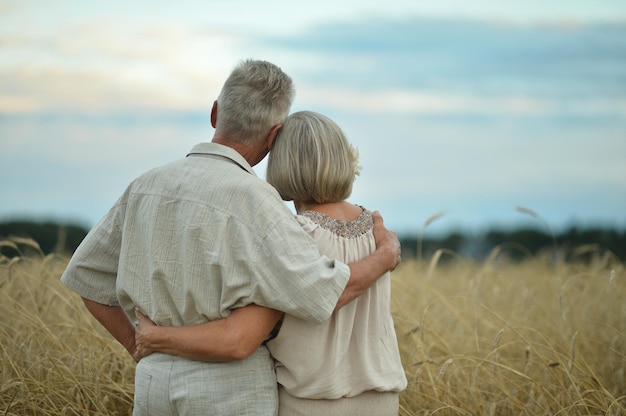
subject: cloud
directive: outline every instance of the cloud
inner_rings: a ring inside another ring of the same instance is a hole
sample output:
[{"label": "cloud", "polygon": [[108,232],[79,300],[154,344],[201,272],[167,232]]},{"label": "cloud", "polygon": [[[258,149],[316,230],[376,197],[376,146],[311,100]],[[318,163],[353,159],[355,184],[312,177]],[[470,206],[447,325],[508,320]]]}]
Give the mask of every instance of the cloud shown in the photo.
[{"label": "cloud", "polygon": [[417,19],[408,12],[397,19],[381,18],[383,11],[364,20],[359,13],[330,15],[336,9],[320,7],[318,20],[305,21],[302,14],[268,33],[263,27],[272,19],[229,23],[247,3],[235,2],[210,17],[202,17],[203,2],[178,4],[146,14],[145,3],[126,3],[123,18],[117,18],[117,5],[62,1],[45,10],[20,4],[0,29],[0,94],[1,164],[11,169],[2,186],[11,205],[0,207],[0,212],[56,212],[86,216],[94,222],[137,173],[183,155],[194,143],[211,139],[208,111],[230,69],[243,57],[261,57],[281,65],[293,78],[297,88],[295,108],[324,112],[336,121],[360,150],[364,169],[355,186],[355,201],[385,212],[391,225],[418,224],[439,211],[450,212],[440,222],[493,218],[503,212],[515,215],[514,206],[523,205],[561,221],[570,214],[623,218],[626,185],[624,126],[626,122],[625,25],[617,24],[536,25],[478,20]]},{"label": "cloud", "polygon": [[462,114],[487,115],[518,115],[523,116],[545,114],[550,112],[552,105],[544,101],[526,97],[504,96],[487,97],[467,96],[447,94],[438,94],[432,91],[391,90],[371,91],[364,91],[336,88],[301,88],[301,97],[313,106],[322,106],[354,112],[360,112],[368,114],[391,114],[436,115],[458,115]]},{"label": "cloud", "polygon": [[363,90],[335,87],[311,87],[305,86],[298,89],[299,107],[325,108],[329,111],[338,111],[379,115],[450,116],[511,117],[578,117],[587,118],[595,116],[626,117],[626,97],[605,98],[599,97],[583,99],[573,99],[566,102],[555,97],[533,97],[522,95],[491,94],[482,96],[447,93],[440,93],[430,90],[401,90],[397,89]]},{"label": "cloud", "polygon": [[237,58],[229,55],[238,41],[236,36],[216,30],[189,28],[174,23],[139,26],[127,22],[102,18],[95,21],[73,22],[51,32],[47,30],[0,34],[0,43],[5,49],[0,57],[0,111],[9,113],[75,111],[81,112],[150,111],[192,111],[209,106]]},{"label": "cloud", "polygon": [[196,25],[188,27],[175,21],[137,25],[108,18],[74,22],[51,34],[44,31],[1,35],[0,41],[7,46],[7,53],[1,58],[0,111],[21,112],[70,110],[91,112],[114,111],[196,111],[207,106],[217,94],[223,81],[234,64],[253,50],[277,57],[277,63],[288,68],[298,87],[298,98],[316,105],[324,102],[333,107],[375,113],[454,115],[460,114],[525,116],[602,114],[624,116],[625,106],[624,76],[618,69],[625,64],[618,35],[626,32],[626,26],[612,25],[599,27],[581,26],[576,28],[507,26],[481,22],[413,19],[353,21],[349,23],[321,25],[299,35],[245,39],[228,30]]}]

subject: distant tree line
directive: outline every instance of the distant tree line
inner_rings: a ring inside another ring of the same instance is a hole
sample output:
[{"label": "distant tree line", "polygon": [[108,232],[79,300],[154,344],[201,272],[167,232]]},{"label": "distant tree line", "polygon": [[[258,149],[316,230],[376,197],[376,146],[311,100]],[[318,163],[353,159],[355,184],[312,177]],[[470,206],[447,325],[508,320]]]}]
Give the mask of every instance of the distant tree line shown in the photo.
[{"label": "distant tree line", "polygon": [[421,256],[425,259],[432,257],[438,250],[442,250],[479,261],[484,260],[496,250],[505,253],[506,257],[512,260],[520,260],[543,253],[549,252],[565,260],[575,260],[586,261],[595,255],[610,253],[621,261],[626,261],[626,230],[618,230],[606,228],[584,228],[572,227],[567,230],[554,235],[532,228],[521,228],[513,230],[503,230],[493,229],[477,235],[470,235],[454,232],[440,238],[435,238],[412,236],[401,236],[403,258],[413,258]]},{"label": "distant tree line", "polygon": [[[551,250],[566,259],[586,260],[592,256],[609,252],[622,261],[626,261],[626,230],[619,230],[604,228],[591,228],[581,229],[573,227],[566,231],[553,235],[531,228],[524,228],[513,230],[492,230],[476,235],[471,235],[455,232],[439,238],[405,235],[400,237],[404,260],[421,256],[425,259],[430,258],[439,250],[480,261],[485,259],[496,249],[504,253],[509,259],[519,260]],[[30,239],[36,242],[44,254],[55,253],[72,254],[89,231],[80,225],[51,222],[37,222],[21,220],[0,223],[0,254],[10,258],[22,254],[11,245],[3,243],[17,237]]]},{"label": "distant tree line", "polygon": [[24,254],[19,251],[19,244],[17,251],[13,245],[5,243],[12,241],[16,238],[20,239],[30,239],[37,243],[44,254],[57,253],[70,254],[74,252],[86,235],[88,230],[81,226],[73,224],[62,224],[54,222],[36,222],[24,220],[18,220],[0,223],[0,254],[10,258]]}]

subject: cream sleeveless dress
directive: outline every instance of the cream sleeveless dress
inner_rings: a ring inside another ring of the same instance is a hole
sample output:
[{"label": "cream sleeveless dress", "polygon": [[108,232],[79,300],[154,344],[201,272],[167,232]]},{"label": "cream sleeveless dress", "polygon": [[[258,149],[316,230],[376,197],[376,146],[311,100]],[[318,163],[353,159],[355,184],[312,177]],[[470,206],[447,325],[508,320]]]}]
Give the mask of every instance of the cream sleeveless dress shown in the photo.
[{"label": "cream sleeveless dress", "polygon": [[[268,342],[267,346],[275,360],[277,379],[279,386],[280,415],[342,415],[398,415],[398,393],[406,388],[407,382],[400,358],[396,335],[390,310],[390,276],[388,272],[358,298],[335,312],[327,322],[316,325],[286,314],[277,337]],[[348,264],[372,253],[375,249],[371,211],[364,210],[354,221],[339,221],[315,211],[308,211],[296,217],[298,221],[317,243],[321,253]]]}]

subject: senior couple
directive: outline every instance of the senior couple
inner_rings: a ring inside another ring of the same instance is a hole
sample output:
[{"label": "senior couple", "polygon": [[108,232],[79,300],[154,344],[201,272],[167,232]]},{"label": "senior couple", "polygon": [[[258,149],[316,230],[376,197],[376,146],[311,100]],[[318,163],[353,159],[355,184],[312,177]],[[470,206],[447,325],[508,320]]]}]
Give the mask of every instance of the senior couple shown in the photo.
[{"label": "senior couple", "polygon": [[[400,263],[400,248],[396,233],[385,228],[380,215],[347,201],[359,170],[357,153],[335,123],[323,115],[306,111],[288,115],[294,94],[291,77],[267,61],[245,60],[229,75],[211,111],[211,123],[215,130],[212,142],[197,144],[185,158],[151,170],[136,178],[79,246],[62,277],[62,282],[81,296],[89,312],[126,348],[136,361],[134,415],[398,415],[399,395],[407,383],[401,363],[390,308],[390,272]],[[251,168],[269,154],[266,182],[257,177]],[[297,215],[293,215],[283,201],[293,201]]]}]

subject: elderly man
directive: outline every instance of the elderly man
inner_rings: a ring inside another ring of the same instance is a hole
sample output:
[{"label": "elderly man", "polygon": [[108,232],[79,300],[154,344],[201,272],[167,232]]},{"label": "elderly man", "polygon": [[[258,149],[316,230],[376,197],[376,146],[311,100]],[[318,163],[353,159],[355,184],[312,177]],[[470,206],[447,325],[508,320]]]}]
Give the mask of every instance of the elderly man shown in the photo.
[{"label": "elderly man", "polygon": [[[134,180],[110,210],[90,232],[75,253],[62,277],[62,282],[81,296],[87,308],[132,355],[135,345],[133,311],[137,307],[159,325],[179,326],[196,324],[227,317],[232,309],[255,303],[313,322],[323,322],[329,318],[334,309],[355,299],[380,276],[398,266],[400,249],[396,233],[384,229],[380,216],[375,217],[377,251],[361,261],[347,265],[320,255],[314,242],[296,221],[274,188],[256,176],[251,168],[266,156],[290,108],[294,93],[291,79],[278,67],[266,61],[246,60],[234,69],[226,81],[211,111],[211,122],[215,130],[212,142],[197,144],[185,158],[147,172]],[[261,346],[244,360],[221,363],[203,363],[165,354],[153,354],[141,360],[136,369],[134,415],[210,414],[215,415],[275,415],[277,406],[277,389],[272,360],[265,346]]]}]

